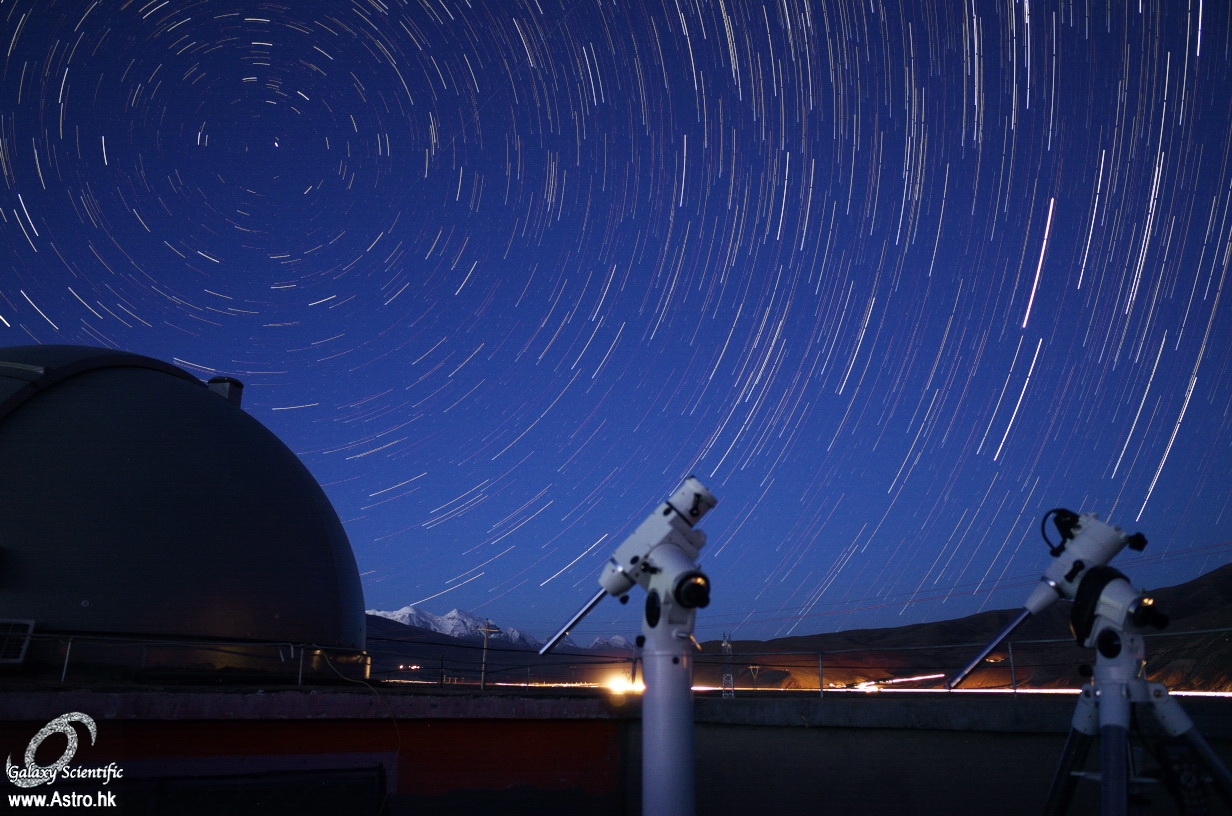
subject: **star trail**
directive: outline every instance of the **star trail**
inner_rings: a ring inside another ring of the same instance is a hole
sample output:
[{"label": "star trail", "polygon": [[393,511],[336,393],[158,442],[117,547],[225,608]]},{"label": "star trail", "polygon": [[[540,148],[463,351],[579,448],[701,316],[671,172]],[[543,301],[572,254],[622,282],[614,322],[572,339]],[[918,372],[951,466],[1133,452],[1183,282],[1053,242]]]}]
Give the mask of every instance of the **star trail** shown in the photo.
[{"label": "star trail", "polygon": [[[1152,543],[1117,564],[1143,587],[1179,583],[1229,560],[1232,523],[1232,305],[1223,294],[1232,257],[1232,24],[1226,4],[1205,2],[774,0],[308,0],[292,3],[221,0],[0,0],[0,344],[69,343],[120,348],[246,382],[245,407],[293,448],[326,489],[352,540],[369,608],[466,609],[547,637],[591,594],[610,550],[690,472],[721,500],[704,524],[714,603],[698,617],[699,636],[755,638],[917,622],[1018,605],[1047,563],[1037,521],[1052,506],[1097,513]],[[598,608],[578,635],[636,633],[639,615],[615,604]]]}]

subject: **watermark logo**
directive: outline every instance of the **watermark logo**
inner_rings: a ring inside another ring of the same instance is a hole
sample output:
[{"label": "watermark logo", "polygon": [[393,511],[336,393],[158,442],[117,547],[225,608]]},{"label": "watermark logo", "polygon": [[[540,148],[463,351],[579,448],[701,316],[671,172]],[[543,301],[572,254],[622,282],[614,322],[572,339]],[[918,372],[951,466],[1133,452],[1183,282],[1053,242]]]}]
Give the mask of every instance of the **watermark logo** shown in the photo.
[{"label": "watermark logo", "polygon": [[[70,712],[52,720],[33,737],[24,754],[25,767],[13,765],[11,755],[6,756],[6,776],[14,785],[24,788],[31,788],[56,782],[59,778],[72,779],[101,779],[105,785],[122,776],[122,770],[113,763],[103,767],[93,768],[76,768],[69,765],[76,753],[79,745],[79,739],[75,725],[83,726],[90,736],[90,745],[94,744],[97,734],[96,724],[90,716],[80,712]],[[46,739],[55,734],[63,734],[67,739],[67,745],[62,755],[50,765],[40,765],[36,759],[36,753]]]}]

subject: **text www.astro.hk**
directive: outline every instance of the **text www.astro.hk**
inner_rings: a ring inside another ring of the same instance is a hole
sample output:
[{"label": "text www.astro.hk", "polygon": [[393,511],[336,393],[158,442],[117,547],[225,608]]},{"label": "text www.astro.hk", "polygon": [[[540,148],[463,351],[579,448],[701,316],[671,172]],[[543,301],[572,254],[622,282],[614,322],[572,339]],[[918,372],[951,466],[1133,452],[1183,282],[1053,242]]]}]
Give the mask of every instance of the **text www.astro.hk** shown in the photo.
[{"label": "text www.astro.hk", "polygon": [[89,793],[55,791],[49,794],[41,793],[36,794],[28,793],[9,793],[8,802],[10,807],[117,807],[116,793],[111,791],[101,791]]}]

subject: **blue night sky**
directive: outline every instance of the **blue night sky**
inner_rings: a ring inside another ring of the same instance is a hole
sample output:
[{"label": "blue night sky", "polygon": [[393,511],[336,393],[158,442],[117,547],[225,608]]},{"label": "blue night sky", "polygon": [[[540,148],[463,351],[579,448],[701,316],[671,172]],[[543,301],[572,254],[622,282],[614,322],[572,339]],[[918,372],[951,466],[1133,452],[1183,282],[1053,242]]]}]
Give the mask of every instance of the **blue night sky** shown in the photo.
[{"label": "blue night sky", "polygon": [[[1232,22],[1225,2],[881,2],[877,0],[347,0],[272,3],[229,0],[7,0],[0,3],[0,344],[69,343],[121,348],[176,363],[204,379],[224,373],[246,382],[245,407],[296,451],[324,486],[351,536],[369,608],[467,609],[545,638],[596,590],[600,567],[622,538],[691,472],[719,496],[702,562],[714,582],[714,603],[699,614],[698,636],[757,638],[933,620],[1019,604],[1048,561],[1037,521],[1055,505],[1093,513],[1151,539],[1146,552],[1116,562],[1140,586],[1175,584],[1228,561],[1232,522],[1232,280]],[[576,634],[635,634],[638,609],[607,602]]]}]

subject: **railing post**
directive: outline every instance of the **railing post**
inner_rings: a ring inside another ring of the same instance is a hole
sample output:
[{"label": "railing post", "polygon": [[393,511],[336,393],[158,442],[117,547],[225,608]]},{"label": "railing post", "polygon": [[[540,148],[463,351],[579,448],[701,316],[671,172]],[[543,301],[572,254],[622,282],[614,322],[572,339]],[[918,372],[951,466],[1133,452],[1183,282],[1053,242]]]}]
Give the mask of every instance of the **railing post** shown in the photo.
[{"label": "railing post", "polygon": [[1013,646],[1012,642],[1007,642],[1008,658],[1010,664],[1011,680],[1011,689],[1016,692],[1017,690],[1017,683],[1016,670],[1014,658]]},{"label": "railing post", "polygon": [[73,638],[69,638],[60,680],[64,683],[69,662],[69,657],[71,653],[71,649],[73,644]]},{"label": "railing post", "polygon": [[817,656],[818,666],[818,675],[819,697],[824,699],[824,687],[823,664],[823,654],[819,652]]}]

